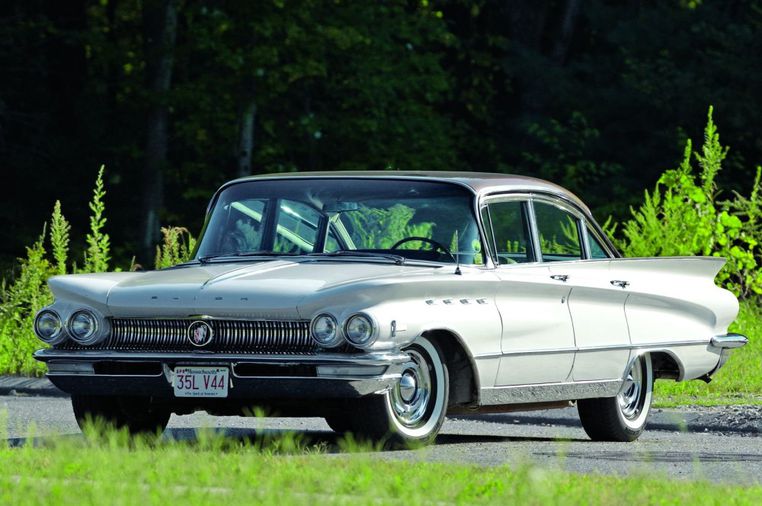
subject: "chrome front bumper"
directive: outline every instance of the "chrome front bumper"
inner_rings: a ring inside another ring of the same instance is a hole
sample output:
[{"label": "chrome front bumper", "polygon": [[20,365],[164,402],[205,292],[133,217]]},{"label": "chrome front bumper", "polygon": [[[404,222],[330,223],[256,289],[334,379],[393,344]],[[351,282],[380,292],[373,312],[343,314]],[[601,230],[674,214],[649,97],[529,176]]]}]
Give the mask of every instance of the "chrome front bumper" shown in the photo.
[{"label": "chrome front bumper", "polygon": [[46,349],[37,351],[33,358],[48,364],[47,376],[54,385],[70,394],[99,395],[138,395],[159,398],[172,398],[175,366],[224,366],[230,368],[229,398],[253,400],[262,399],[322,399],[353,398],[385,392],[397,382],[410,359],[406,354],[398,352],[357,354],[273,355],[233,354],[195,352],[179,353],[95,351]]}]

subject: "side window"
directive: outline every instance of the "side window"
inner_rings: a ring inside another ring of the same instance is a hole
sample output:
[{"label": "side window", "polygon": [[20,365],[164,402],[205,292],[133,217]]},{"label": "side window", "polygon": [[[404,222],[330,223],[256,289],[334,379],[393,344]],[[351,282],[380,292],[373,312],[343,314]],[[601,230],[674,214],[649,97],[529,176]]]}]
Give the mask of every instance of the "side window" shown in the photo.
[{"label": "side window", "polygon": [[273,251],[283,253],[293,253],[312,252],[316,241],[320,215],[317,210],[301,202],[283,199],[279,203],[279,210],[276,228],[276,236]]},{"label": "side window", "polygon": [[331,225],[329,226],[324,251],[327,252],[333,252],[338,251],[342,249],[335,231],[333,226]]},{"label": "side window", "polygon": [[534,207],[540,245],[543,261],[562,261],[582,259],[582,251],[577,218],[565,211],[553,205],[536,201]]},{"label": "side window", "polygon": [[605,249],[592,232],[588,227],[587,236],[588,234],[588,241],[590,249],[590,258],[595,259],[604,259],[609,258],[609,255],[607,254]]},{"label": "side window", "polygon": [[523,263],[532,261],[526,215],[526,208],[524,203],[520,201],[507,201],[489,204],[489,215],[491,219],[491,225],[493,232],[496,251],[496,259],[500,265],[518,263]]}]

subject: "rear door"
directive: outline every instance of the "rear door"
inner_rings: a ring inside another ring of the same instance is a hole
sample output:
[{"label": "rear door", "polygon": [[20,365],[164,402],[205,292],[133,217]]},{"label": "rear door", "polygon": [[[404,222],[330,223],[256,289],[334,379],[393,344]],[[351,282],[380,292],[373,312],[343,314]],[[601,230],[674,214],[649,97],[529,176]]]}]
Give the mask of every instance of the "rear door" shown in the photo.
[{"label": "rear door", "polygon": [[630,338],[624,310],[629,291],[611,276],[611,263],[602,242],[589,229],[584,216],[573,208],[561,202],[537,198],[533,201],[543,262],[548,265],[554,278],[563,281],[571,290],[568,303],[574,330],[576,349],[572,377],[574,381],[614,379],[620,378],[630,356]]}]

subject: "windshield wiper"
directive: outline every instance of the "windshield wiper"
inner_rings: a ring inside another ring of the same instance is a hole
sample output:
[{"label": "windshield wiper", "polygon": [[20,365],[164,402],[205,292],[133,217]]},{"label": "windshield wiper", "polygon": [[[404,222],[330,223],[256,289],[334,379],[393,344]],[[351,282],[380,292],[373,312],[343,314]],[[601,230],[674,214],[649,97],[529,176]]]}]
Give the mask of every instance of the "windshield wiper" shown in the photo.
[{"label": "windshield wiper", "polygon": [[338,250],[338,251],[322,253],[313,253],[306,255],[312,257],[350,257],[373,258],[382,258],[392,260],[397,265],[404,265],[406,260],[404,256],[388,253],[382,253],[346,250]]},{"label": "windshield wiper", "polygon": [[197,258],[198,262],[202,264],[205,264],[212,260],[220,258],[230,258],[253,257],[270,257],[293,256],[298,256],[298,253],[282,252],[275,252],[263,250],[258,251],[232,253],[229,254],[213,255],[204,256]]}]

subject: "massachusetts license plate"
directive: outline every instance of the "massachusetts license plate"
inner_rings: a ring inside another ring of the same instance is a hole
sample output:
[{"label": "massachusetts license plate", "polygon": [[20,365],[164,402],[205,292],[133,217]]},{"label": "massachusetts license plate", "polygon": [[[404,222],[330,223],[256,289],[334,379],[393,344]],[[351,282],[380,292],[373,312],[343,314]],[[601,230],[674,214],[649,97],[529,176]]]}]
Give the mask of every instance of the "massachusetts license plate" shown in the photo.
[{"label": "massachusetts license plate", "polygon": [[228,397],[229,369],[224,367],[176,367],[174,371],[174,395],[178,397]]}]

